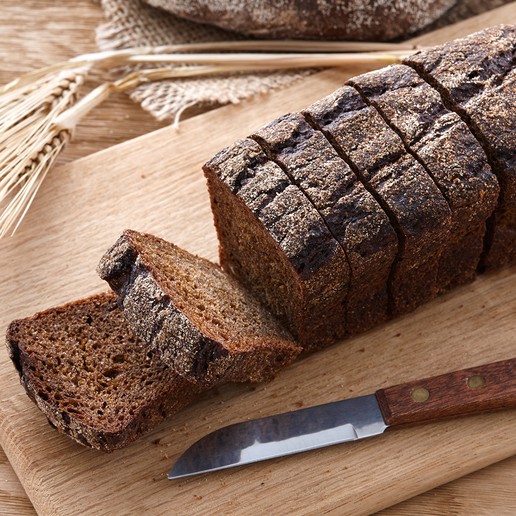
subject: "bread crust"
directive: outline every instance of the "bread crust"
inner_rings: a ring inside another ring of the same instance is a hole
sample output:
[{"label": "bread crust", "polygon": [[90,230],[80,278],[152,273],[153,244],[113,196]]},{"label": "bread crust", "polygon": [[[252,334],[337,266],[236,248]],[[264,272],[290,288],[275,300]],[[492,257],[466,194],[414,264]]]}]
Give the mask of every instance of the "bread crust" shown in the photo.
[{"label": "bread crust", "polygon": [[447,201],[452,213],[450,232],[450,240],[442,252],[437,279],[439,291],[444,292],[456,286],[472,281],[475,277],[482,251],[486,221],[495,208],[499,192],[498,182],[489,165],[485,153],[467,126],[456,113],[450,112],[444,105],[439,94],[412,69],[404,65],[395,65],[354,78],[349,81],[379,112],[385,120],[403,140],[406,146],[426,169]]},{"label": "bread crust", "polygon": [[262,38],[297,39],[318,39],[387,40],[406,35],[422,28],[439,18],[457,0],[399,0],[395,1],[383,0],[332,0],[283,0],[272,2],[264,0],[145,0],[151,5],[165,9],[177,15],[190,20],[215,25],[222,28]]}]

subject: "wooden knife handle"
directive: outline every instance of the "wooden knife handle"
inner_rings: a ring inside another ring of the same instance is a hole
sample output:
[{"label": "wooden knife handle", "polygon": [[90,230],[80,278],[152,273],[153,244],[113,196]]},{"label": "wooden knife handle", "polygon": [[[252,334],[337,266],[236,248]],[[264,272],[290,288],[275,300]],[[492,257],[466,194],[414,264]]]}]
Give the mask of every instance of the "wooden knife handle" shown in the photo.
[{"label": "wooden knife handle", "polygon": [[395,386],[377,391],[376,396],[386,423],[391,426],[416,423],[433,420],[447,419],[466,415],[503,409],[516,408],[516,358],[506,360]]}]

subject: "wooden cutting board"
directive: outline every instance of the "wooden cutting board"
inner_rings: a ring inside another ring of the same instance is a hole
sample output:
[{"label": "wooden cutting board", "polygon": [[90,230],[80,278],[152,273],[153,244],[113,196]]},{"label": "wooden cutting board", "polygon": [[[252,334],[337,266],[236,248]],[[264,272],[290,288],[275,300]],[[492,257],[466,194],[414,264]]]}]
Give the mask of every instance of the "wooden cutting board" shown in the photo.
[{"label": "wooden cutting board", "polygon": [[[214,428],[242,420],[372,392],[378,387],[515,356],[516,266],[485,276],[409,315],[300,361],[283,372],[273,383],[260,386],[224,386],[203,396],[197,403],[166,422],[140,442],[111,456],[83,448],[51,429],[44,418],[25,395],[3,348],[0,353],[0,442],[39,514],[137,514],[141,513],[214,514],[285,513],[318,514],[324,511],[354,514],[371,513],[516,453],[516,411],[507,412],[394,431],[378,438],[177,482],[166,481],[166,471],[187,446]],[[0,298],[4,302],[0,323],[2,333],[10,320],[105,288],[94,272],[99,257],[125,227],[153,232],[208,258],[216,259],[216,241],[200,165],[214,152],[285,111],[298,109],[338,87],[349,74],[329,70],[277,94],[211,112],[185,122],[179,132],[167,128],[52,171],[16,238],[0,242]],[[430,41],[434,44],[480,28],[475,21],[434,33]]]}]

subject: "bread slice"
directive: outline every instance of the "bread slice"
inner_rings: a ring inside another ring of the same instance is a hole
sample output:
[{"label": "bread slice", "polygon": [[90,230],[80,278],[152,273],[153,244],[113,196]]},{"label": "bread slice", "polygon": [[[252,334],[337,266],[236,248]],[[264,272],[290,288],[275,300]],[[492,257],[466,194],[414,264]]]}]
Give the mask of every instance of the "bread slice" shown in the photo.
[{"label": "bread slice", "polygon": [[21,382],[29,396],[44,413],[52,425],[81,444],[107,452],[126,446],[165,418],[190,403],[199,392],[199,388],[175,374],[161,362],[154,352],[132,333],[116,303],[116,297],[111,291],[38,313],[34,316],[12,322],[7,331],[7,344],[10,356],[19,372]]},{"label": "bread slice", "polygon": [[398,254],[390,273],[388,284],[391,303],[391,314],[396,315],[410,311],[436,296],[438,292],[438,267],[441,249],[447,243],[451,213],[446,201],[431,178],[420,164],[406,152],[402,140],[384,121],[374,107],[366,105],[356,90],[349,86],[344,86],[329,96],[317,102],[304,111],[313,126],[322,131],[337,151],[348,163],[385,211],[397,233],[399,245]]},{"label": "bread slice", "polygon": [[148,344],[173,371],[188,379],[206,387],[226,381],[245,382],[258,382],[269,380],[299,354],[300,349],[289,334],[272,315],[259,304],[254,297],[231,276],[209,261],[193,255],[157,237],[128,230],[118,240],[100,261],[98,273],[119,295],[119,303],[131,328]]},{"label": "bread slice", "polygon": [[409,150],[426,168],[447,200],[452,212],[450,241],[442,252],[438,276],[439,291],[443,292],[474,279],[482,252],[486,221],[496,206],[499,190],[498,182],[487,161],[487,157],[468,127],[457,114],[446,109],[439,94],[412,69],[404,65],[395,65],[353,78],[350,82],[380,113],[386,121],[400,136]]},{"label": "bread slice", "polygon": [[386,320],[388,316],[387,278],[396,255],[398,242],[396,234],[387,216],[373,196],[367,190],[344,160],[342,160],[322,133],[312,128],[300,113],[285,115],[267,125],[252,135],[270,158],[277,163],[306,195],[321,215],[327,226],[346,254],[350,270],[350,286],[345,300],[347,315],[347,333],[352,334],[364,331]]},{"label": "bread slice", "polygon": [[491,157],[490,162],[497,175],[501,188],[497,207],[488,224],[489,231],[486,236],[484,253],[481,265],[483,269],[493,269],[516,261],[516,67],[504,77],[500,84],[474,100],[468,106],[477,127],[481,130],[488,145],[483,146]]},{"label": "bread slice", "polygon": [[204,166],[209,188],[212,208],[220,244],[220,260],[223,267],[234,275],[277,315],[281,318],[305,349],[321,348],[346,334],[346,311],[345,296],[349,286],[349,265],[344,252],[332,235],[318,212],[302,191],[295,185],[278,165],[269,160],[258,144],[250,139],[244,139],[223,150]]},{"label": "bread slice", "polygon": [[500,193],[497,208],[489,220],[482,265],[487,268],[495,268],[516,260],[516,59],[516,25],[494,27],[438,47],[421,51],[406,59],[404,63],[416,70],[422,78],[439,92],[447,108],[458,113],[470,128],[488,156],[490,165],[500,184]]}]

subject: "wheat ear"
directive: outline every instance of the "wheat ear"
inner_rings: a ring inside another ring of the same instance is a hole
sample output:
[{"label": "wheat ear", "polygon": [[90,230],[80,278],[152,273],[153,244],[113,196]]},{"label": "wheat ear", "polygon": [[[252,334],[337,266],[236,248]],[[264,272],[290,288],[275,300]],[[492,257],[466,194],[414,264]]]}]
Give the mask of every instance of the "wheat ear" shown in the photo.
[{"label": "wheat ear", "polygon": [[73,70],[62,71],[55,77],[37,81],[33,84],[21,86],[0,97],[0,162],[2,166],[0,173],[0,238],[16,230],[33,200],[46,174],[70,138],[71,134],[63,134],[54,128],[54,120],[63,112],[74,104],[77,92],[88,71],[84,66]]}]

